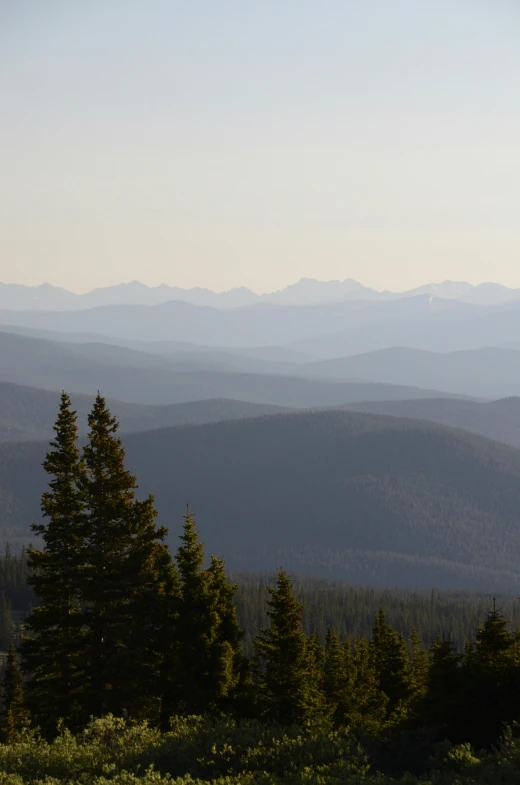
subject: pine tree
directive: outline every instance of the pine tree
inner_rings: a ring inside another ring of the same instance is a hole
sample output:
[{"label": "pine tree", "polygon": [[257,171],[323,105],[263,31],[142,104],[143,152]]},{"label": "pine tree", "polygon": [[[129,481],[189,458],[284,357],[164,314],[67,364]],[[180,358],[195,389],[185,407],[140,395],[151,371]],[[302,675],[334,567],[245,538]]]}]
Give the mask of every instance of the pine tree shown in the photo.
[{"label": "pine tree", "polygon": [[326,699],[324,682],[325,676],[325,654],[323,646],[317,633],[315,633],[306,640],[307,692],[307,704],[310,718],[330,723],[332,719],[333,712]]},{"label": "pine tree", "polygon": [[170,559],[164,540],[167,530],[156,526],[154,500],[151,496],[141,501],[136,498],[137,480],[124,468],[125,451],[117,434],[118,422],[111,414],[104,399],[98,394],[89,418],[89,437],[83,452],[85,471],[81,486],[86,508],[79,594],[84,611],[82,621],[85,631],[85,686],[82,703],[84,719],[109,713],[120,715],[125,712],[139,716],[148,712],[148,700],[155,684],[160,663],[156,633],[156,608],[162,594]]},{"label": "pine tree", "polygon": [[493,601],[493,609],[489,612],[485,624],[478,629],[474,646],[466,651],[461,672],[464,679],[465,692],[464,699],[466,712],[465,717],[465,729],[469,740],[478,747],[497,743],[505,724],[518,720],[518,702],[520,698],[520,670],[515,637],[508,628],[510,623]]},{"label": "pine tree", "polygon": [[4,591],[0,592],[0,649],[4,651],[8,649],[13,637],[14,628],[10,602],[8,600]]},{"label": "pine tree", "polygon": [[492,611],[488,612],[488,617],[485,623],[477,632],[474,650],[473,664],[480,669],[493,671],[507,662],[508,656],[514,645],[514,637],[509,629],[510,622],[504,618],[501,609],[497,609],[494,600]]},{"label": "pine tree", "polygon": [[22,675],[17,660],[16,651],[12,642],[9,647],[7,663],[2,685],[2,722],[0,730],[2,741],[9,744],[18,740],[23,730],[29,727],[30,721],[29,713],[25,706]]},{"label": "pine tree", "polygon": [[307,647],[306,639],[302,629],[302,616],[303,606],[295,598],[289,577],[282,569],[278,575],[276,588],[269,588],[268,615],[271,621],[271,628],[262,630],[257,636],[254,645],[255,656],[253,665],[259,703],[265,717],[285,725],[296,724],[306,724],[315,719],[315,708],[313,698],[309,690]]},{"label": "pine tree", "polygon": [[394,630],[386,621],[384,612],[381,608],[376,618],[375,625],[370,643],[370,647],[380,688],[388,698],[388,710],[391,715],[397,708],[401,709],[409,699],[410,693],[409,662],[406,644],[402,635]]},{"label": "pine tree", "polygon": [[461,667],[462,656],[455,651],[453,644],[450,640],[442,640],[438,636],[430,648],[429,654],[430,664],[427,685],[427,691],[421,703],[420,712],[421,717],[439,740],[448,739],[455,741],[466,741],[460,734],[464,727],[464,722],[466,698],[464,687],[464,674]]},{"label": "pine tree", "polygon": [[422,640],[417,630],[413,628],[410,638],[411,653],[409,682],[410,694],[410,700],[415,701],[423,697],[427,689],[428,675],[430,662],[428,652],[424,649]]},{"label": "pine tree", "polygon": [[28,702],[38,724],[52,732],[61,717],[68,723],[73,722],[76,712],[76,701],[83,688],[83,619],[78,596],[78,578],[82,546],[85,508],[83,496],[80,486],[84,476],[84,467],[77,445],[77,418],[67,394],[62,392],[58,417],[54,427],[55,435],[43,465],[45,470],[51,477],[48,490],[43,494],[41,507],[46,523],[32,525],[32,530],[43,538],[44,550],[33,548],[28,550],[29,582],[38,597],[39,604],[26,620],[25,626],[29,635],[23,640],[21,652],[23,668],[28,677],[27,686]]},{"label": "pine tree", "polygon": [[328,628],[325,647],[324,668],[324,691],[326,699],[332,713],[333,720],[336,727],[345,724],[349,706],[350,690],[351,662],[350,645],[342,647],[335,629]]},{"label": "pine tree", "polygon": [[162,728],[167,727],[167,721],[172,714],[193,714],[216,713],[230,706],[244,669],[244,662],[241,652],[242,631],[239,626],[233,599],[237,587],[227,581],[223,560],[212,556],[210,567],[204,569],[204,548],[199,539],[194,517],[188,510],[185,516],[181,543],[175,556],[178,573],[179,601],[172,604],[172,611],[174,636],[170,645],[169,661],[165,664],[169,675],[164,684],[162,718]]},{"label": "pine tree", "polygon": [[237,588],[237,584],[231,584],[226,577],[224,561],[212,555],[210,565],[207,571],[209,596],[212,601],[212,617],[214,621],[212,647],[212,690],[216,698],[216,706],[222,709],[230,708],[245,673],[246,663],[242,653],[243,632],[239,624],[234,599]]},{"label": "pine tree", "polygon": [[350,691],[347,718],[348,724],[352,726],[373,734],[380,730],[385,721],[389,699],[380,686],[372,649],[368,640],[363,637],[355,638],[352,652],[351,661],[352,676],[349,680]]}]

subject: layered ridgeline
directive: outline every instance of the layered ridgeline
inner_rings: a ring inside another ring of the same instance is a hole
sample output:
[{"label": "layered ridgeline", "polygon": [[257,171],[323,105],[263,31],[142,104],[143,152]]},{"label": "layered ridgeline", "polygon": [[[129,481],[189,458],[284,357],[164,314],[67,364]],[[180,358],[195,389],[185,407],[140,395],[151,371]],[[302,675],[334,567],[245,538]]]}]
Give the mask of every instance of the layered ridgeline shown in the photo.
[{"label": "layered ridgeline", "polygon": [[394,401],[370,401],[348,404],[345,408],[354,411],[424,420],[463,429],[520,449],[520,397],[514,396],[494,401],[483,402],[464,400],[434,398],[430,399]]},{"label": "layered ridgeline", "polygon": [[14,329],[54,331],[67,335],[87,334],[108,336],[119,341],[162,342],[184,342],[215,347],[243,348],[272,346],[287,347],[317,359],[325,359],[352,355],[398,346],[441,352],[469,350],[489,346],[507,346],[516,339],[520,326],[520,302],[483,306],[438,298],[423,294],[386,302],[358,301],[296,306],[267,304],[224,310],[174,301],[152,306],[142,305],[110,305],[76,311],[28,311],[0,310],[0,325]]},{"label": "layered ridgeline", "polygon": [[66,344],[0,331],[0,381],[53,390],[65,389],[75,393],[95,395],[100,388],[110,398],[131,403],[162,405],[207,399],[223,398],[288,407],[315,407],[334,406],[362,400],[395,400],[431,396],[438,393],[399,385],[377,384],[356,381],[342,382],[312,378],[300,378],[297,365],[284,372],[281,364],[277,362],[275,375],[272,363],[259,359],[247,363],[248,371],[236,369],[237,358],[207,357],[173,358],[108,344]]},{"label": "layered ridgeline", "polygon": [[[160,406],[131,404],[120,401],[109,401],[111,410],[118,419],[123,432],[131,432],[178,425],[206,423],[272,414],[285,411],[282,407],[266,404],[258,404],[226,399],[209,399],[205,400]],[[57,393],[26,386],[0,382],[0,441],[8,442],[48,439],[52,437],[56,411]],[[87,416],[93,405],[94,396],[76,394],[75,399],[75,407],[78,414],[78,425],[80,434],[85,434],[87,429]]]},{"label": "layered ridgeline", "polygon": [[[124,436],[129,468],[139,477],[142,493],[154,492],[161,519],[168,527],[173,541],[187,500],[203,522],[203,535],[209,551],[224,555],[231,570],[275,570],[281,565],[294,572],[313,574],[364,584],[519,591],[520,571],[517,555],[520,547],[520,452],[476,436],[428,423],[348,412],[332,411],[272,416],[206,425],[171,428]],[[0,511],[3,539],[13,542],[29,539],[28,523],[39,518],[39,498],[45,484],[41,463],[47,444],[30,442],[23,444],[5,444],[0,447]]]},{"label": "layered ridgeline", "polygon": [[340,380],[358,378],[366,381],[390,384],[397,383],[487,398],[497,398],[520,394],[520,356],[517,348],[491,346],[472,350],[440,353],[400,347],[394,347],[364,354],[305,364],[301,371],[310,376]]}]

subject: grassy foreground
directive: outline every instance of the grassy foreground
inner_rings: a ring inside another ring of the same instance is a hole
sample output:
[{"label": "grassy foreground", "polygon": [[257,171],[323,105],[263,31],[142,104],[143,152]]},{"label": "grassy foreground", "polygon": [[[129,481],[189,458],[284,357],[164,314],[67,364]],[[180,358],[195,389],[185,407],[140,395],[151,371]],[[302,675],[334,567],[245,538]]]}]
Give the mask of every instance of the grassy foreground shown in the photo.
[{"label": "grassy foreground", "polygon": [[0,785],[105,785],[158,784],[183,785],[205,783],[216,785],[304,785],[384,785],[389,783],[435,785],[517,785],[520,780],[520,742],[509,733],[498,750],[477,758],[468,746],[438,745],[435,757],[427,764],[427,771],[421,778],[407,773],[393,778],[377,772],[360,744],[346,733],[308,733],[296,728],[285,729],[254,723],[214,722],[201,718],[176,719],[170,733],[162,734],[144,724],[130,724],[120,718],[109,717],[91,722],[77,737],[64,730],[51,744],[30,733],[12,745],[0,745]]}]

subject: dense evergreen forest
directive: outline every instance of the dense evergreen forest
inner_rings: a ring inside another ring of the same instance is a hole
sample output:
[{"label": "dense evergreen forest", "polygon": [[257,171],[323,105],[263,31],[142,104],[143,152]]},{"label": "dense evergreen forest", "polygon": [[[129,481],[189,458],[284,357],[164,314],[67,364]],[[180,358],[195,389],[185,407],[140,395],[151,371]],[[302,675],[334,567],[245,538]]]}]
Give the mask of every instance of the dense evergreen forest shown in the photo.
[{"label": "dense evergreen forest", "polygon": [[[493,601],[462,651],[457,649],[452,631],[460,635],[471,620],[454,621],[469,603],[465,595],[453,595],[449,620],[432,641],[417,628],[434,635],[436,593],[396,594],[295,581],[281,568],[266,591],[264,576],[242,577],[239,590],[216,555],[206,560],[193,515],[187,509],[179,544],[172,556],[165,542],[166,530],[157,525],[153,497],[137,498],[135,478],[127,471],[117,423],[99,394],[90,413],[88,442],[80,448],[75,414],[68,396],[63,393],[53,441],[43,464],[50,481],[42,499],[43,522],[32,526],[42,543],[16,558],[8,549],[2,562],[4,642],[11,637],[2,686],[0,781],[7,785],[69,783],[196,782],[231,783],[404,783],[518,783],[520,748],[516,723],[520,720],[520,635]],[[27,607],[20,641],[9,623],[9,603]],[[251,639],[248,650],[240,622],[248,617]],[[390,612],[376,606],[393,596]],[[469,605],[477,615],[482,597]],[[318,620],[318,598],[321,594],[322,618]],[[416,601],[409,610],[408,595]]]},{"label": "dense evergreen forest", "polygon": [[[355,586],[336,581],[295,574],[291,576],[295,594],[305,609],[302,621],[304,631],[309,636],[316,633],[324,643],[328,628],[334,628],[341,638],[369,637],[379,608],[383,607],[390,624],[408,640],[413,630],[417,630],[426,646],[431,645],[438,636],[452,641],[456,650],[462,653],[468,641],[473,641],[476,631],[495,601],[515,628],[520,626],[520,604],[512,594],[502,593],[492,594],[444,590],[424,590]],[[7,544],[5,556],[0,556],[0,653],[7,651],[11,638],[20,639],[23,621],[36,603],[34,591],[28,582],[27,552],[23,547],[18,556]],[[234,598],[240,626],[244,634],[242,646],[245,656],[252,656],[254,638],[269,622],[267,612],[268,586],[275,585],[276,573],[228,573],[229,580],[237,586]]]}]

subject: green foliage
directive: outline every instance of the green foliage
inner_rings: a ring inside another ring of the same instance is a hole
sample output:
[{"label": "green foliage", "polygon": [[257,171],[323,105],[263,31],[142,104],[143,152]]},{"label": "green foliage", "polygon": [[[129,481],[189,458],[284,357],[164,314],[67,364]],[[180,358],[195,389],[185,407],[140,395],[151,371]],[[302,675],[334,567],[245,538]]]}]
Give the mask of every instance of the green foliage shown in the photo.
[{"label": "green foliage", "polygon": [[388,696],[381,690],[372,647],[366,638],[358,638],[354,641],[351,659],[351,673],[349,677],[350,693],[346,718],[348,724],[372,734],[376,734],[383,725],[387,714]]},{"label": "green foliage", "polygon": [[346,646],[342,646],[335,630],[329,628],[326,639],[323,668],[323,691],[335,726],[345,725],[352,686],[352,673],[350,649],[349,641]]},{"label": "green foliage", "polygon": [[30,735],[9,745],[0,745],[0,785],[203,785],[389,785],[517,785],[520,766],[520,741],[508,732],[501,744],[490,753],[478,753],[468,745],[439,744],[434,750],[427,771],[421,776],[405,773],[391,777],[374,771],[369,755],[352,735],[322,731],[310,734],[296,727],[283,727],[254,723],[238,723],[223,720],[216,722],[198,717],[176,719],[171,730],[163,734],[145,724],[133,724],[109,716],[101,720],[94,720],[78,735],[63,732],[51,743]]},{"label": "green foliage", "polygon": [[120,713],[125,710],[139,716],[139,711],[150,712],[149,703],[159,668],[157,609],[171,559],[163,541],[167,530],[155,526],[155,512],[152,496],[140,502],[135,496],[136,480],[124,468],[124,449],[116,435],[118,424],[110,413],[103,398],[98,395],[89,418],[89,438],[81,455],[77,443],[77,422],[68,396],[63,393],[53,442],[43,467],[50,476],[49,489],[42,496],[42,512],[49,522],[32,527],[43,538],[44,550],[29,550],[30,582],[40,602],[26,621],[27,635],[22,644],[23,667],[28,677],[28,699],[36,721],[44,730],[52,733],[61,718],[72,727],[82,727],[90,715],[99,716],[110,710]]},{"label": "green foliage", "polygon": [[44,550],[32,548],[28,551],[29,582],[39,599],[39,604],[24,623],[29,634],[22,643],[21,653],[24,670],[28,675],[27,691],[29,706],[40,724],[52,730],[60,718],[70,719],[74,713],[76,702],[83,689],[83,662],[84,646],[83,615],[80,608],[79,579],[84,538],[85,510],[85,498],[81,488],[85,475],[85,466],[77,446],[77,420],[67,393],[62,393],[58,417],[55,426],[55,436],[42,466],[50,477],[48,490],[43,494],[41,507],[46,523],[34,524],[31,529],[43,539]]},{"label": "green foliage", "polygon": [[238,624],[234,602],[235,587],[227,580],[223,561],[212,556],[210,566],[204,569],[204,549],[197,532],[194,518],[188,511],[185,517],[181,543],[175,556],[179,579],[178,586],[179,594],[177,603],[173,606],[176,612],[172,625],[174,640],[168,651],[166,668],[169,675],[163,689],[163,727],[167,718],[173,714],[215,713],[230,707],[230,702],[239,684],[244,665],[241,650],[242,632]]},{"label": "green foliage", "polygon": [[0,650],[7,650],[13,638],[14,630],[14,623],[11,608],[11,604],[4,591],[0,592]]},{"label": "green foliage", "polygon": [[12,642],[9,648],[7,663],[3,680],[1,696],[2,700],[2,719],[0,729],[1,738],[4,742],[12,743],[18,740],[28,728],[30,724],[30,716],[25,704],[22,675],[19,668],[15,649]]},{"label": "green foliage", "polygon": [[316,640],[310,647],[302,628],[302,605],[295,598],[289,576],[282,569],[277,576],[276,588],[269,588],[268,613],[271,623],[270,628],[261,630],[255,641],[253,666],[255,682],[257,686],[257,699],[261,715],[284,725],[311,723],[321,715],[324,708],[319,695],[320,685],[311,679],[319,668]]},{"label": "green foliage", "polygon": [[[303,628],[307,635],[317,632],[324,643],[329,626],[335,628],[340,638],[370,637],[379,608],[383,607],[388,622],[409,641],[414,629],[418,631],[427,649],[438,637],[451,640],[458,651],[463,651],[467,641],[475,639],[475,631],[492,606],[494,595],[483,593],[357,586],[300,574],[291,575],[296,596],[304,605]],[[236,600],[238,617],[245,634],[244,647],[247,657],[252,654],[252,641],[259,629],[266,626],[268,622],[266,601],[268,597],[267,587],[277,578],[275,573],[256,574],[232,573],[231,578],[238,586]],[[496,595],[497,603],[511,620],[513,627],[520,627],[520,604],[515,595],[502,593]]]},{"label": "green foliage", "polygon": [[373,662],[379,688],[388,698],[388,710],[389,714],[403,707],[408,701],[411,691],[408,654],[403,636],[397,632],[387,623],[384,611],[380,609],[378,613],[370,642],[370,651]]}]

